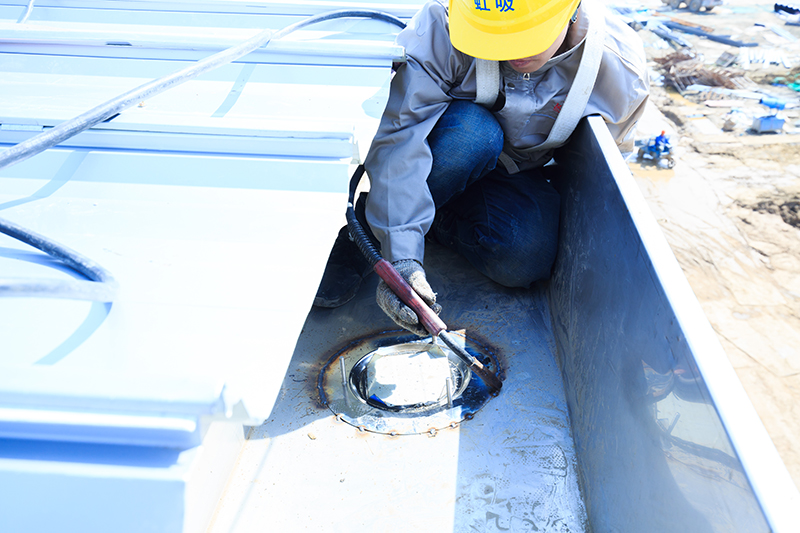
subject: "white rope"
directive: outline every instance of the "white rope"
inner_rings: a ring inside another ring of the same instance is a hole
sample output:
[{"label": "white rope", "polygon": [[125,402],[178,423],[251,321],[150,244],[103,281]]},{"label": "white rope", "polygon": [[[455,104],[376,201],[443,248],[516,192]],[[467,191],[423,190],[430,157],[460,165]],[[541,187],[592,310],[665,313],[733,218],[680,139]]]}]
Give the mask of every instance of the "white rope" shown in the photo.
[{"label": "white rope", "polygon": [[547,150],[564,145],[582,117],[589,99],[592,93],[602,59],[604,46],[605,20],[604,14],[594,1],[586,1],[584,6],[589,16],[589,26],[583,49],[583,53],[579,67],[563,106],[546,141],[537,147],[536,150]]}]

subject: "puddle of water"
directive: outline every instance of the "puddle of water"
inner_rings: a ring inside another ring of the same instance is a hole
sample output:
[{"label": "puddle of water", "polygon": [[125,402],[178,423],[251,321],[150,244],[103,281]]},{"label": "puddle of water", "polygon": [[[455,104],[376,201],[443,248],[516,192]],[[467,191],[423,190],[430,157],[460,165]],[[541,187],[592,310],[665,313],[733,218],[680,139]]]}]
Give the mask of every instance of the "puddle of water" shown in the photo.
[{"label": "puddle of water", "polygon": [[675,176],[675,169],[659,168],[651,164],[647,164],[643,165],[635,162],[630,162],[628,165],[633,175],[637,177],[646,178],[652,181],[666,181]]}]

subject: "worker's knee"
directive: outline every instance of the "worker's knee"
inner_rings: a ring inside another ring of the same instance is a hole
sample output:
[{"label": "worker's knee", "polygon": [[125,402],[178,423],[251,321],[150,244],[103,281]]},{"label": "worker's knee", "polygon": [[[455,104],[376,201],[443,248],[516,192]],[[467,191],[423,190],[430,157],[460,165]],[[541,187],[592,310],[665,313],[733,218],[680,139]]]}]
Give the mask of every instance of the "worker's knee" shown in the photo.
[{"label": "worker's knee", "polygon": [[552,235],[541,233],[538,238],[525,240],[515,236],[508,235],[501,238],[486,236],[481,236],[478,241],[482,249],[481,251],[484,274],[494,281],[506,287],[529,287],[535,282],[549,277],[556,254],[557,248],[557,235]]},{"label": "worker's knee", "polygon": [[446,117],[444,124],[458,128],[463,136],[474,141],[482,141],[493,152],[499,153],[502,149],[503,133],[501,126],[493,114],[483,106],[464,100],[455,100],[449,105],[444,117]]},{"label": "worker's knee", "polygon": [[437,207],[441,207],[453,198],[459,195],[470,185],[485,176],[496,167],[498,158],[503,148],[503,130],[492,114],[484,108],[471,102],[463,101],[453,101],[427,138],[433,157],[431,172],[427,180],[429,189]]},{"label": "worker's knee", "polygon": [[455,154],[459,154],[459,160],[471,166],[479,165],[483,168],[490,160],[492,169],[503,148],[503,131],[493,114],[484,107],[469,101],[455,100],[449,104],[447,111],[439,120],[428,138],[429,143],[435,159]]}]

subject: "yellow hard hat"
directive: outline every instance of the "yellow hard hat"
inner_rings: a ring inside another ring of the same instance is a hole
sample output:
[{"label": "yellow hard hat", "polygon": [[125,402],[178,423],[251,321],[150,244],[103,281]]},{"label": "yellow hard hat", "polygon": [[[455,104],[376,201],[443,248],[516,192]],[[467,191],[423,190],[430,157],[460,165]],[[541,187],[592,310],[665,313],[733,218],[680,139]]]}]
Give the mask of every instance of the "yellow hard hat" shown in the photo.
[{"label": "yellow hard hat", "polygon": [[449,0],[449,21],[451,42],[456,49],[470,56],[490,60],[508,60],[519,59],[536,55],[548,49],[555,41],[575,12],[581,0]]}]

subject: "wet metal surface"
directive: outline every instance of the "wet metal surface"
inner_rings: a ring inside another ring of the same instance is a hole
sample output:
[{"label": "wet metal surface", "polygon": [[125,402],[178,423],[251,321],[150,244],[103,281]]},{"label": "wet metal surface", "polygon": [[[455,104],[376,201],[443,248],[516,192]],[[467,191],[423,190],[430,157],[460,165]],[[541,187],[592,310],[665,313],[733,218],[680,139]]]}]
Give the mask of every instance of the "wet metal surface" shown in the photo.
[{"label": "wet metal surface", "polygon": [[[467,365],[446,346],[401,331],[390,331],[371,336],[349,344],[333,356],[325,366],[319,376],[320,401],[339,419],[359,429],[394,436],[426,433],[431,434],[448,428],[452,429],[465,420],[471,420],[492,396],[481,379],[472,375]],[[454,335],[455,339],[494,373],[497,366],[496,361],[486,349],[464,336]]]},{"label": "wet metal surface", "polygon": [[[354,348],[361,340],[397,327],[375,305],[376,276],[371,276],[355,299],[342,308],[332,310],[314,309],[307,319],[275,409],[265,424],[252,430],[210,532],[289,531],[297,530],[406,532],[411,531],[463,532],[484,531],[586,531],[586,514],[578,483],[576,459],[562,380],[554,358],[551,322],[543,287],[515,291],[495,285],[448,252],[430,244],[426,258],[426,271],[443,307],[442,317],[450,327],[496,357],[503,373],[503,391],[467,420],[452,427],[416,435],[392,436],[363,431],[336,418],[330,408],[321,404],[317,386],[321,370],[347,346]],[[341,368],[330,364],[330,379],[341,387]]]},{"label": "wet metal surface", "polygon": [[502,393],[477,413],[472,420],[430,436],[389,437],[361,431],[339,421],[316,400],[316,376],[339,346],[393,326],[374,304],[375,280],[370,280],[353,302],[336,311],[314,310],[308,317],[282,390],[282,397],[266,424],[252,431],[211,532],[248,531],[268,524],[277,530],[318,529],[329,531],[564,531],[753,532],[770,530],[765,515],[778,531],[796,531],[795,506],[780,504],[793,494],[781,482],[786,473],[725,357],[662,236],[632,182],[614,174],[598,152],[598,138],[615,150],[606,128],[591,130],[586,123],[576,132],[577,151],[569,152],[559,185],[563,199],[559,254],[550,283],[527,290],[506,290],[484,279],[448,252],[430,245],[425,268],[444,308],[442,319],[498,354],[505,377]]},{"label": "wet metal surface", "polygon": [[317,400],[317,375],[343,345],[393,327],[374,303],[376,280],[371,278],[353,302],[338,310],[314,310],[308,317],[271,419],[252,431],[211,532],[248,531],[270,525],[276,530],[317,529],[328,531],[576,531],[741,532],[773,531],[796,531],[796,506],[780,505],[793,495],[780,480],[789,479],[748,401],[687,283],[633,184],[613,175],[598,151],[599,138],[616,150],[604,125],[593,133],[584,122],[561,176],[562,214],[559,255],[549,283],[526,290],[506,290],[488,281],[447,251],[429,245],[425,269],[443,307],[442,319],[496,353],[505,375],[503,390],[468,422],[433,434],[393,437],[360,431],[338,420]]},{"label": "wet metal surface", "polygon": [[[770,530],[743,462],[765,459],[771,451],[763,445],[741,456],[759,432],[758,420],[749,419],[743,432],[734,427],[750,417],[745,395],[736,397],[737,379],[700,308],[620,157],[616,166],[604,159],[599,141],[605,142],[607,154],[615,148],[604,126],[596,138],[586,122],[577,130],[573,146],[564,156],[561,176],[562,216],[558,256],[548,292],[571,415],[587,507],[594,531],[723,532],[765,532]],[[784,531],[797,531],[797,522]]]}]

